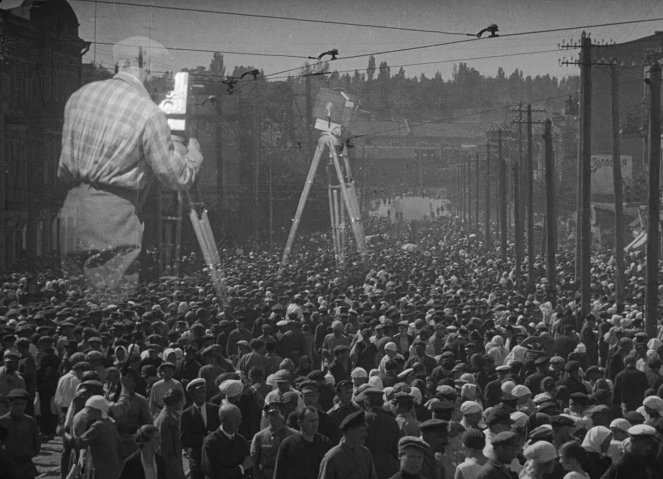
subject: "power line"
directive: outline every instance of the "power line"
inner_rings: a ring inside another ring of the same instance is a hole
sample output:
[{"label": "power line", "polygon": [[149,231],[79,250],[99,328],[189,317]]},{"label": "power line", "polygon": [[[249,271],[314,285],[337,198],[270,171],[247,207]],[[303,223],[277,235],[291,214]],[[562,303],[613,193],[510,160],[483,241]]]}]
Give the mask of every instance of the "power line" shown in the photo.
[{"label": "power line", "polygon": [[[372,56],[418,50],[451,45],[463,43],[480,41],[489,39],[493,40],[503,38],[530,35],[537,35],[565,31],[612,26],[642,23],[657,21],[662,21],[663,17],[658,17],[654,18],[640,19],[626,21],[595,24],[580,25],[571,27],[563,27],[510,33],[504,34],[494,37],[473,38],[446,42],[429,44],[382,51],[365,53],[342,57],[332,61],[346,60]],[[263,78],[279,75],[300,69],[302,67],[298,67],[264,75]]]},{"label": "power line", "polygon": [[364,23],[314,19],[301,17],[245,13],[205,9],[199,9],[187,7],[175,7],[159,5],[152,5],[130,2],[118,2],[99,0],[74,0],[83,3],[91,3],[106,4],[116,6],[127,6],[154,9],[184,12],[188,12],[234,16],[275,20],[291,21],[320,24],[357,27],[423,33],[431,33],[449,35],[463,36],[474,35],[464,32],[455,32],[431,29],[423,29]]},{"label": "power line", "polygon": [[[303,55],[277,54],[278,53],[265,53],[241,51],[228,51],[204,49],[191,48],[167,46],[163,47],[169,50],[191,52],[213,53],[230,54],[253,56],[276,57],[302,59],[306,59],[307,57]],[[118,42],[105,42],[98,41],[94,42],[89,42],[98,45],[114,45]],[[88,1],[86,0],[76,0],[79,1]]]}]

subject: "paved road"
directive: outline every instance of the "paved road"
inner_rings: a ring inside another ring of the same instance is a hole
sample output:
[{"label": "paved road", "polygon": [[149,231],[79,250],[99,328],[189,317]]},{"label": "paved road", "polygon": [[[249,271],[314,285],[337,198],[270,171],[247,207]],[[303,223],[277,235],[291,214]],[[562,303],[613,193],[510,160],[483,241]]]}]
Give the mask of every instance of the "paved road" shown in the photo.
[{"label": "paved road", "polygon": [[51,478],[60,477],[60,462],[62,447],[62,438],[59,436],[50,441],[42,443],[41,452],[39,456],[34,461],[37,467],[39,478]]}]

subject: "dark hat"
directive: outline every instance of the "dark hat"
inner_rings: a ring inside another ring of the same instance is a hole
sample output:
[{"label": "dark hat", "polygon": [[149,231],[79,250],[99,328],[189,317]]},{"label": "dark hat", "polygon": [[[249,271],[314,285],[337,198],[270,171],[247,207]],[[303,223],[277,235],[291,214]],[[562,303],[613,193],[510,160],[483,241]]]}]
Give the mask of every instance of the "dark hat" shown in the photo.
[{"label": "dark hat", "polygon": [[449,425],[448,421],[440,419],[429,419],[419,424],[419,428],[422,432],[427,431],[433,431],[443,433],[447,433]]},{"label": "dark hat", "polygon": [[336,391],[339,392],[343,391],[343,390],[349,388],[347,387],[352,388],[352,382],[348,380],[343,380],[336,384]]},{"label": "dark hat", "polygon": [[159,366],[159,370],[168,367],[175,369],[176,367],[177,366],[173,363],[169,361],[164,361],[166,362],[162,362]]},{"label": "dark hat", "polygon": [[7,395],[7,399],[12,400],[16,399],[20,399],[29,400],[29,395],[27,391],[27,390],[19,388],[15,389],[12,389]]},{"label": "dark hat", "polygon": [[398,445],[398,450],[399,454],[403,454],[406,450],[411,448],[419,450],[425,454],[430,453],[430,446],[422,439],[417,437],[411,436],[404,436],[399,440]]},{"label": "dark hat", "polygon": [[487,425],[490,425],[500,423],[511,423],[511,419],[509,411],[505,407],[496,406],[488,412],[485,421]]},{"label": "dark hat", "polygon": [[359,410],[348,415],[343,419],[339,426],[339,429],[344,432],[351,428],[360,426],[365,423],[365,416],[363,410]]},{"label": "dark hat", "polygon": [[566,371],[572,372],[576,372],[580,369],[581,365],[578,361],[573,360],[568,362],[565,367]]},{"label": "dark hat", "polygon": [[310,391],[317,391],[319,390],[319,386],[317,382],[312,380],[305,380],[299,385],[299,389],[301,392]]},{"label": "dark hat", "polygon": [[569,416],[558,415],[551,417],[550,422],[553,428],[558,428],[563,427],[574,426],[575,422]]},{"label": "dark hat", "polygon": [[467,447],[473,449],[483,449],[485,446],[486,440],[485,436],[483,432],[477,429],[471,428],[464,432],[462,438],[462,443]]},{"label": "dark hat", "polygon": [[340,354],[344,352],[349,351],[350,349],[348,346],[344,345],[338,345],[333,349],[334,354]]},{"label": "dark hat", "polygon": [[544,365],[550,362],[550,357],[548,356],[541,356],[534,361],[535,363],[535,365]]},{"label": "dark hat", "polygon": [[406,392],[402,391],[400,391],[394,395],[394,399],[398,402],[402,402],[406,403],[413,402],[414,400],[414,396]]},{"label": "dark hat", "polygon": [[552,442],[553,438],[553,429],[550,424],[545,424],[535,428],[531,430],[528,437],[531,442],[544,441]]},{"label": "dark hat", "polygon": [[510,431],[504,431],[495,435],[491,441],[493,446],[503,446],[515,444],[519,443],[521,437],[517,433]]},{"label": "dark hat", "polygon": [[272,375],[272,378],[275,383],[282,382],[289,382],[291,381],[291,377],[290,372],[284,369],[280,369]]},{"label": "dark hat", "polygon": [[268,404],[267,404],[263,407],[263,411],[268,414],[271,412],[277,412],[284,416],[286,415],[286,409],[283,402],[272,402]]}]

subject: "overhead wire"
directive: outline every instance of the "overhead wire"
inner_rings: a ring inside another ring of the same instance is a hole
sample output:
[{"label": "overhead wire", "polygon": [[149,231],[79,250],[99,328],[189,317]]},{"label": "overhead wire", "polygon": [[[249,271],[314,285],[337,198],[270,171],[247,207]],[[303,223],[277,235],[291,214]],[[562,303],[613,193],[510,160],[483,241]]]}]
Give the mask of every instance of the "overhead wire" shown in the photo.
[{"label": "overhead wire", "polygon": [[450,35],[463,36],[473,35],[475,34],[464,32],[456,32],[433,29],[425,29],[366,23],[337,21],[333,20],[325,20],[291,16],[259,14],[227,11],[223,10],[203,9],[188,7],[178,7],[159,5],[153,5],[130,2],[119,2],[104,0],[74,0],[79,2],[86,3],[104,4],[116,6],[126,6],[173,11],[212,14],[274,20],[291,21],[306,23],[325,24],[331,25],[381,29],[396,31]]}]

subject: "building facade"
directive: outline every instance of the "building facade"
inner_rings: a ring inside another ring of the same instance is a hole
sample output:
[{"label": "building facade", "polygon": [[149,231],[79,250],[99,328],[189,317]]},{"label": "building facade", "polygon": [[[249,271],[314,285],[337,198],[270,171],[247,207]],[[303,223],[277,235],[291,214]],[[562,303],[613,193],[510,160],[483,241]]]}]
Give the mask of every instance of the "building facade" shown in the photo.
[{"label": "building facade", "polygon": [[14,267],[31,268],[57,253],[57,214],[65,193],[58,184],[56,178],[61,141],[61,134],[64,106],[68,98],[81,85],[81,57],[89,45],[78,37],[78,20],[66,0],[50,0],[46,1],[26,0],[21,6],[10,10],[0,10],[0,143],[0,220],[0,271],[6,271]]}]

